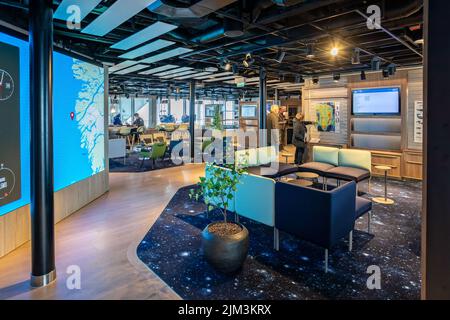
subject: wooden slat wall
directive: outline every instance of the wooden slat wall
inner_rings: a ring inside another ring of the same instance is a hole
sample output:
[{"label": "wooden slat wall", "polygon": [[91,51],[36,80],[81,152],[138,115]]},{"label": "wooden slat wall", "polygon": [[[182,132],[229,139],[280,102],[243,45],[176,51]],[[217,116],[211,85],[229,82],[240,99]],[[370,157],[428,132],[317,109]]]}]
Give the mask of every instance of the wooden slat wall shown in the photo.
[{"label": "wooden slat wall", "polygon": [[413,149],[422,150],[422,143],[414,143],[414,103],[416,100],[423,101],[423,70],[421,67],[420,69],[410,70],[408,73],[408,111],[407,116],[408,130],[407,137],[408,141],[407,145],[409,149]]},{"label": "wooden slat wall", "polygon": [[[79,182],[59,191],[55,195],[55,223],[59,222],[70,215],[107,192],[108,188],[108,173],[106,171]],[[0,217],[0,257],[4,256],[25,243],[30,240],[30,206],[27,205]]]}]

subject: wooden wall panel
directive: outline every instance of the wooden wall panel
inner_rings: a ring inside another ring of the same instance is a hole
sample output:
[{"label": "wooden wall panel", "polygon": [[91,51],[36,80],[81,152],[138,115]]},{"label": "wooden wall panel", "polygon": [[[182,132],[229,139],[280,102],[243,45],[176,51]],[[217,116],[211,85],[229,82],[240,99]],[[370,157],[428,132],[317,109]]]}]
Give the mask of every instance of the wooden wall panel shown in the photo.
[{"label": "wooden wall panel", "polygon": [[[55,197],[54,201],[55,207],[55,224],[64,219],[107,192],[109,187],[108,173],[105,169],[105,171],[70,186],[55,193]],[[30,207],[27,205],[0,217],[0,257],[4,256],[25,243],[30,240],[31,233],[30,214]]]}]

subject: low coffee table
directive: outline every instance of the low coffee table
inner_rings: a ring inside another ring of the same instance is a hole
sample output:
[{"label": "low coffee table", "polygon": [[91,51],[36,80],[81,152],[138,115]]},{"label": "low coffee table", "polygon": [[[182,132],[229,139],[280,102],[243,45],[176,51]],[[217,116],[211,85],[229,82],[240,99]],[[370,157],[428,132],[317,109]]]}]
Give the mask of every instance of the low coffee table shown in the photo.
[{"label": "low coffee table", "polygon": [[395,203],[394,200],[387,198],[387,172],[391,170],[393,168],[389,166],[375,166],[375,169],[382,171],[384,171],[384,189],[385,187],[384,197],[376,197],[372,199],[375,202],[380,204],[391,205]]}]

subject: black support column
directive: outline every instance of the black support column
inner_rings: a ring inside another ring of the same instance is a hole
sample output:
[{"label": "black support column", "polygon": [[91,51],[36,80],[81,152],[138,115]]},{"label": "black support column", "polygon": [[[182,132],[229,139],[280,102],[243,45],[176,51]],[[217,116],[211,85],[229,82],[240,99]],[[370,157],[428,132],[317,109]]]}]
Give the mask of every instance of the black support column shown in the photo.
[{"label": "black support column", "polygon": [[259,127],[260,131],[259,138],[259,145],[261,146],[266,145],[270,143],[270,141],[266,141],[267,139],[267,134],[262,133],[262,129],[267,129],[267,119],[266,121],[267,115],[266,109],[267,101],[267,77],[266,70],[261,67],[259,77]]},{"label": "black support column", "polygon": [[31,83],[30,82],[31,96],[30,106],[31,112],[31,230],[32,260],[31,285],[35,287],[45,286],[56,279],[55,264],[54,235],[53,175],[53,146],[52,105],[53,33],[53,13],[51,0],[30,0],[29,22]]},{"label": "black support column", "polygon": [[196,90],[196,85],[194,80],[193,79],[190,83],[189,92],[189,97],[190,101],[189,108],[190,113],[188,114],[190,115],[189,119],[190,141],[190,153],[191,159],[195,158],[194,152],[195,152],[195,108]]},{"label": "black support column", "polygon": [[424,113],[425,117],[424,138],[424,177],[422,223],[422,298],[431,299],[450,299],[450,196],[450,185],[449,181],[450,173],[450,110],[447,102],[450,98],[450,83],[448,79],[450,72],[450,38],[446,32],[450,27],[450,21],[447,16],[450,11],[450,0],[426,0],[424,4],[425,23],[424,27],[425,41],[424,84]]}]

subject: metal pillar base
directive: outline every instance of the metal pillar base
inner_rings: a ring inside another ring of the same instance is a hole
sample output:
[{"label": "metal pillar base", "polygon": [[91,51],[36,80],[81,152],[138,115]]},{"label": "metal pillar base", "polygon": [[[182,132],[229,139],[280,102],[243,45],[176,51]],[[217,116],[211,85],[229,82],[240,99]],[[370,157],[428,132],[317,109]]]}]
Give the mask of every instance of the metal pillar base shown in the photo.
[{"label": "metal pillar base", "polygon": [[48,285],[54,281],[56,280],[56,270],[51,271],[51,272],[41,276],[37,276],[31,275],[30,283],[32,287],[38,288],[39,287],[43,287]]}]

